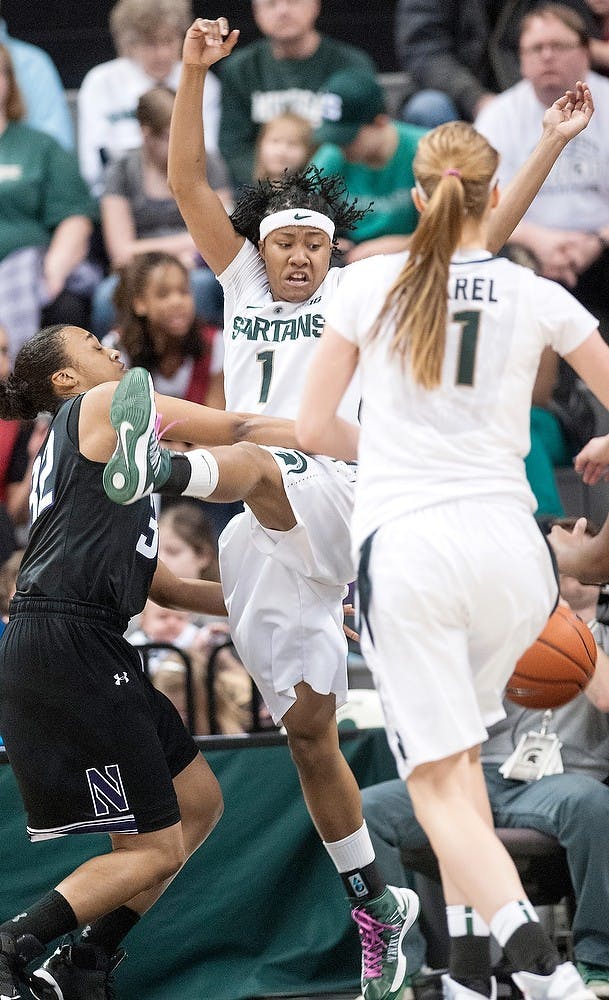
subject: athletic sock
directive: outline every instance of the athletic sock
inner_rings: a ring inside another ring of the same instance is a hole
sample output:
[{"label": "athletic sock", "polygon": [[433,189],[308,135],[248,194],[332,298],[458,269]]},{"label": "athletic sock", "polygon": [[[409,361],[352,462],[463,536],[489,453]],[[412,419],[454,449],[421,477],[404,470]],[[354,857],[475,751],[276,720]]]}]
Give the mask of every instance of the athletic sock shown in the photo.
[{"label": "athletic sock", "polygon": [[492,918],[490,924],[490,931],[503,949],[510,964],[516,971],[525,971],[540,975],[551,975],[560,962],[560,956],[546,932],[541,926],[537,915],[531,903],[526,899],[511,902],[502,907]]},{"label": "athletic sock", "polygon": [[219,471],[216,459],[210,452],[204,449],[199,449],[186,452],[171,452],[171,471],[167,479],[162,486],[155,487],[155,490],[163,495],[177,496],[181,495],[202,498],[208,497],[216,488],[219,478]]},{"label": "athletic sock", "polygon": [[74,911],[66,899],[57,890],[53,890],[25,911],[6,921],[0,925],[0,932],[16,937],[26,934],[32,934],[43,946],[56,938],[75,930],[78,924]]},{"label": "athletic sock", "polygon": [[380,873],[376,864],[374,851],[365,820],[361,828],[350,835],[338,841],[323,844],[341,877],[349,898],[350,903],[354,906],[364,905],[371,900],[379,897],[385,889],[386,884]]},{"label": "athletic sock", "polygon": [[447,922],[450,937],[449,974],[453,980],[482,995],[491,997],[490,931],[488,926],[473,907],[462,904],[451,904],[446,907]]},{"label": "athletic sock", "polygon": [[126,906],[122,906],[103,916],[84,928],[81,937],[81,942],[101,947],[110,958],[115,953],[118,946],[131,929],[135,926],[140,919],[140,914]]}]

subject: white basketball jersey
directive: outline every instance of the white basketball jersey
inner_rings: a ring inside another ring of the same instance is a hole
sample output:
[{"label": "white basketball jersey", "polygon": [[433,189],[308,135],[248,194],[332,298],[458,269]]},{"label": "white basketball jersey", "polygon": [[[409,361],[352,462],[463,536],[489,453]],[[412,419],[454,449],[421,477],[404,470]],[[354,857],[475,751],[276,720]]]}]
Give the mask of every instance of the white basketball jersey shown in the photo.
[{"label": "white basketball jersey", "polygon": [[[294,419],[297,415],[307,372],[324,326],[327,306],[348,268],[332,268],[312,297],[302,304],[273,300],[263,260],[255,247],[247,239],[240,252],[218,278],[223,288],[225,301],[224,324],[225,355],[224,372],[226,408],[231,411],[259,413]],[[343,401],[340,412],[345,419],[356,423],[359,403],[358,379],[354,381]]]},{"label": "white basketball jersey", "polygon": [[481,496],[497,499],[510,498],[535,510],[535,501],[526,480],[523,460],[530,448],[530,414],[532,390],[543,348],[548,345],[563,355],[575,349],[597,328],[597,321],[564,288],[524,268],[481,250],[454,256],[449,275],[446,346],[440,387],[428,391],[413,381],[408,365],[388,353],[390,330],[386,325],[372,343],[367,336],[391,285],[407,260],[407,254],[371,258],[351,266],[327,311],[327,324],[359,347],[362,397],[362,430],[359,454],[360,467],[353,530],[358,544],[381,524],[408,511],[457,498]]}]

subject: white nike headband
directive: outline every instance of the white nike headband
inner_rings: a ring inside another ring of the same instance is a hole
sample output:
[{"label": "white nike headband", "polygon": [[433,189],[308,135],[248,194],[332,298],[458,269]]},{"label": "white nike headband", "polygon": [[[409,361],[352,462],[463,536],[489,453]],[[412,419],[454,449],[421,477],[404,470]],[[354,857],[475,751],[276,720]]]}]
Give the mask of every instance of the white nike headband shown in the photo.
[{"label": "white nike headband", "polygon": [[260,239],[264,240],[269,233],[277,229],[292,226],[302,226],[319,229],[326,233],[332,242],[335,230],[335,225],[329,217],[319,212],[304,208],[294,208],[276,212],[262,219],[260,226]]}]

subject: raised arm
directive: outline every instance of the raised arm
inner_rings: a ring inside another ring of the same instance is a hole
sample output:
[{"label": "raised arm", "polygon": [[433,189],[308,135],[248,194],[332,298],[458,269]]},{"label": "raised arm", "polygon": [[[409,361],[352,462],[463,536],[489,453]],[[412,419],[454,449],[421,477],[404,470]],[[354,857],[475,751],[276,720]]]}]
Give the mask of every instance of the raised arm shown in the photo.
[{"label": "raised arm", "polygon": [[235,257],[243,244],[244,238],[235,231],[222,202],[210,186],[207,177],[204,132],[201,110],[205,78],[210,66],[230,54],[239,37],[238,30],[230,31],[226,17],[214,21],[198,18],[188,30],[183,46],[182,71],[173,110],[170,134],[168,165],[168,181],[189,231],[201,255],[216,274],[220,274]]},{"label": "raised arm", "polygon": [[534,150],[507,186],[490,220],[487,248],[496,253],[504,244],[525,214],[566,144],[586,127],[594,111],[592,96],[587,85],[579,80],[574,91],[568,91],[549,108],[544,115],[542,135]]}]

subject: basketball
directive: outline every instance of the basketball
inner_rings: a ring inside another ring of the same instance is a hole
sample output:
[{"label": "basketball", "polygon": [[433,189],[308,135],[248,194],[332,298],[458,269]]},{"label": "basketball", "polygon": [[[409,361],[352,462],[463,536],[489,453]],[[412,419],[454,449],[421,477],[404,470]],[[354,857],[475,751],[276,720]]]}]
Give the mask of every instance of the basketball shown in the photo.
[{"label": "basketball", "polygon": [[566,606],[557,606],[539,637],[525,652],[519,660],[504,692],[509,700],[527,708],[546,709],[558,707],[569,702],[585,689],[594,673],[597,655],[597,648],[593,635],[585,623]]}]

